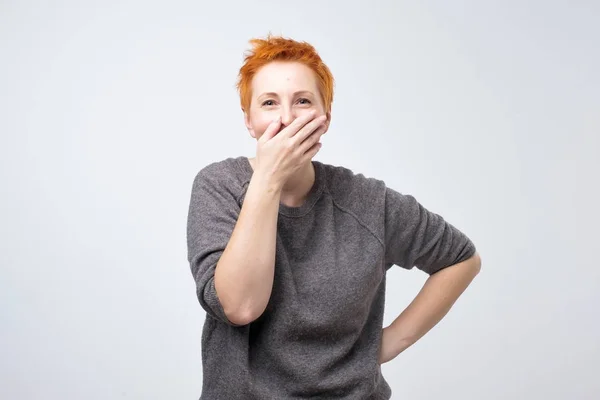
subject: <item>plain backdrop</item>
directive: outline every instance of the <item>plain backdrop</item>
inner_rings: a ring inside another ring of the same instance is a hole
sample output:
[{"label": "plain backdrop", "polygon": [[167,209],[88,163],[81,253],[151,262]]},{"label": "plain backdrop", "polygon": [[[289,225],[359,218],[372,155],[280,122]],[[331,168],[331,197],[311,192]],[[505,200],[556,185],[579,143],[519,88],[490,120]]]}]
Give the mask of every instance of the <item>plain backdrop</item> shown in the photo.
[{"label": "plain backdrop", "polygon": [[[600,399],[600,278],[599,249],[600,4],[593,1],[452,1],[406,2],[396,1],[212,2],[120,1],[1,1],[0,6],[0,206],[0,399],[197,399],[202,385],[200,339],[205,314],[198,303],[186,255],[186,220],[193,176],[208,163],[239,155],[254,156],[256,143],[245,129],[234,84],[249,39],[273,33],[313,43],[336,77],[332,124],[315,159],[384,180],[389,187],[410,194],[468,234],[478,247],[483,260],[482,271],[444,320],[419,342],[382,368],[396,399]],[[426,279],[424,272],[394,268],[388,274],[385,322],[386,326],[408,305]]]}]

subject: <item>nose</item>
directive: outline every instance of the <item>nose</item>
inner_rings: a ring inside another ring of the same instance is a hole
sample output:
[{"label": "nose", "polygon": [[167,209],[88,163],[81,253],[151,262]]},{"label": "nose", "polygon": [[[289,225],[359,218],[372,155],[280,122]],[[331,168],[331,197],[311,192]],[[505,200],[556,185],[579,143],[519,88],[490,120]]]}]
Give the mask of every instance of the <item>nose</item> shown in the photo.
[{"label": "nose", "polygon": [[284,126],[287,126],[293,122],[293,121],[296,117],[294,113],[290,108],[289,110],[286,106],[282,109],[281,116],[281,121]]}]

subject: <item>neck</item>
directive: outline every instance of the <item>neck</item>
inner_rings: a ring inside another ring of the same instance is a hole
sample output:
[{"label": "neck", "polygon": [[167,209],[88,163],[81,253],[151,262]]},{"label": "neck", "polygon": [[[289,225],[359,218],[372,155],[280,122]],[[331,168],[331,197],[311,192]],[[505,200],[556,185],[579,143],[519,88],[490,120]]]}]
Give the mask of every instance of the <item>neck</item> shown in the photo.
[{"label": "neck", "polygon": [[297,203],[298,206],[304,201],[314,184],[315,180],[315,172],[311,160],[304,165],[289,178],[284,185],[282,191],[282,200],[288,200],[289,203]]}]

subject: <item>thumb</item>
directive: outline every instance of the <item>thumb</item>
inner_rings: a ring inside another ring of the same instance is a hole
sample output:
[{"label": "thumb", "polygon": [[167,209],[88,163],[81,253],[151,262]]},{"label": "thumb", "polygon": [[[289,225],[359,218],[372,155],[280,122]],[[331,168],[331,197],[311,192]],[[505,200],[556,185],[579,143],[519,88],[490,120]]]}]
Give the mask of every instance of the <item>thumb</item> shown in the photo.
[{"label": "thumb", "polygon": [[270,123],[264,132],[261,138],[261,139],[265,141],[269,140],[275,136],[278,132],[280,128],[281,122],[281,117],[278,117]]}]

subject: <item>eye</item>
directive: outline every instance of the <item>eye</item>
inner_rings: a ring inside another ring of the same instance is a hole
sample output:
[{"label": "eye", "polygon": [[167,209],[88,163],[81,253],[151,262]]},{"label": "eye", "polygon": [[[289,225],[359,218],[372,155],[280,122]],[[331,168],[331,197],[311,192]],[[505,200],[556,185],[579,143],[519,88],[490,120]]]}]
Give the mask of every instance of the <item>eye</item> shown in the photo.
[{"label": "eye", "polygon": [[274,102],[273,100],[267,100],[263,102],[262,105],[263,106],[272,106]]},{"label": "eye", "polygon": [[305,98],[301,98],[297,101],[300,102],[302,104],[311,104],[310,100],[309,100]]}]

